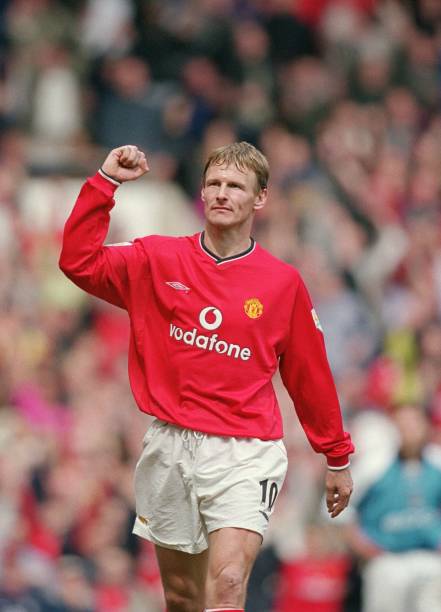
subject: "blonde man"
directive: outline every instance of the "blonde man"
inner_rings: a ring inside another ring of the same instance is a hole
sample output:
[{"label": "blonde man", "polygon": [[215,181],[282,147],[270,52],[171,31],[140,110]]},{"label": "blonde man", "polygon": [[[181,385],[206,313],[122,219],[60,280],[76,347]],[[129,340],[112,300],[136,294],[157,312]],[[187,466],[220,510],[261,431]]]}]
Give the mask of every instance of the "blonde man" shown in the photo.
[{"label": "blonde man", "polygon": [[125,245],[104,246],[115,190],[124,182],[138,179],[149,171],[145,154],[135,146],[123,146],[110,152],[98,173],[87,181],[66,224],[60,267],[79,287],[128,311],[132,334],[129,352],[129,377],[139,409],[157,417],[144,438],[144,448],[135,471],[136,518],[133,532],[154,542],[169,612],[243,611],[248,579],[287,470],[281,417],[271,380],[278,367],[312,447],[327,456],[327,509],[333,518],[347,506],[352,489],[348,458],[354,447],[343,429],[340,408],[326,356],[322,331],[303,281],[295,269],[272,256],[251,238],[253,215],[266,205],[269,170],[266,158],[253,146],[243,141],[215,150],[206,162],[201,191],[205,209],[205,230],[197,235],[178,238],[149,236]]}]

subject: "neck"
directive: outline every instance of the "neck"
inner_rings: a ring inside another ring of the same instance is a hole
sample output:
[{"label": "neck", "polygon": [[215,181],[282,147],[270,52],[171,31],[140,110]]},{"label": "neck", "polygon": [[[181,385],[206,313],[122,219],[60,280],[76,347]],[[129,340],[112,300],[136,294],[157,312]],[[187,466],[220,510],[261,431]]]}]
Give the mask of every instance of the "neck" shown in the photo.
[{"label": "neck", "polygon": [[222,259],[236,255],[245,251],[250,247],[251,243],[249,231],[244,232],[244,228],[230,228],[227,230],[219,229],[219,228],[207,225],[204,234],[204,243],[207,248]]}]

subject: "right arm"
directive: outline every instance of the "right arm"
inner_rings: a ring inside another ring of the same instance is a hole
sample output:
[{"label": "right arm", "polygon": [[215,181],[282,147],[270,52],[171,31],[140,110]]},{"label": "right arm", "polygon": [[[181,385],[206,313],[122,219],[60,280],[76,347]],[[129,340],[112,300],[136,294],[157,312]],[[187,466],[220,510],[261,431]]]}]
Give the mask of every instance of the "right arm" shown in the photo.
[{"label": "right arm", "polygon": [[353,523],[345,527],[345,532],[346,540],[352,552],[360,559],[364,561],[367,561],[384,553],[385,551],[367,536],[363,531],[358,524]]},{"label": "right arm", "polygon": [[123,182],[137,179],[149,170],[144,154],[131,145],[112,150],[105,161],[100,172],[88,179],[82,189],[64,229],[62,250],[59,263],[62,270],[73,282],[86,291],[113,304],[124,308],[129,274],[128,267],[131,260],[136,259],[145,260],[140,243],[106,247],[103,244],[107,234],[110,221],[110,211],[114,204],[113,195],[118,185]]}]

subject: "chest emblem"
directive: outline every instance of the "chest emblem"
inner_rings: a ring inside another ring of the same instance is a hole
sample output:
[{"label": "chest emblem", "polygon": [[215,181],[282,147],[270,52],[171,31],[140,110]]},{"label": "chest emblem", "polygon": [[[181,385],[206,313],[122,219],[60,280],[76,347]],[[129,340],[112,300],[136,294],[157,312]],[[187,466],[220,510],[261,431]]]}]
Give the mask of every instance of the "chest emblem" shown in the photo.
[{"label": "chest emblem", "polygon": [[245,301],[244,306],[244,310],[247,316],[252,319],[256,319],[260,317],[263,313],[263,305],[258,298],[250,298]]}]

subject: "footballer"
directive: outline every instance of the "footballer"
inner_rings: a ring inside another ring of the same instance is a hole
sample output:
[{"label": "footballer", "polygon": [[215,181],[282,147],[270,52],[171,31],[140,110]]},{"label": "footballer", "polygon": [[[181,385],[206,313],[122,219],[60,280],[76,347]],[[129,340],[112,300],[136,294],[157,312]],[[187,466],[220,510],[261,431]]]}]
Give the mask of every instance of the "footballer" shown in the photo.
[{"label": "footballer", "polygon": [[239,142],[216,149],[209,157],[203,172],[201,192],[206,220],[203,232],[184,237],[146,236],[123,245],[105,245],[116,190],[125,182],[139,179],[149,170],[145,154],[131,144],[110,151],[100,170],[85,182],[65,227],[60,265],[65,274],[82,289],[127,311],[130,321],[129,378],[138,409],[155,417],[143,440],[143,449],[135,470],[136,519],[133,533],[154,543],[169,612],[243,612],[249,575],[259,550],[287,470],[287,456],[283,441],[282,419],[271,379],[278,369],[295,407],[295,411],[313,449],[327,457],[326,493],[327,510],[334,518],[346,508],[353,488],[348,459],[354,449],[349,434],[344,431],[339,403],[327,358],[322,329],[299,271],[265,251],[251,236],[254,215],[267,204],[269,169],[265,156],[250,143]]}]

